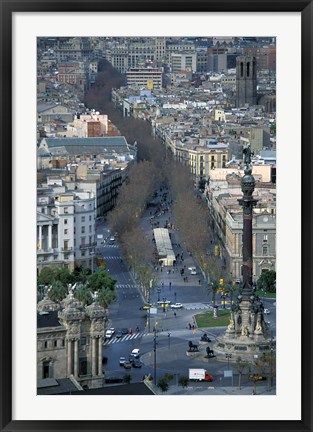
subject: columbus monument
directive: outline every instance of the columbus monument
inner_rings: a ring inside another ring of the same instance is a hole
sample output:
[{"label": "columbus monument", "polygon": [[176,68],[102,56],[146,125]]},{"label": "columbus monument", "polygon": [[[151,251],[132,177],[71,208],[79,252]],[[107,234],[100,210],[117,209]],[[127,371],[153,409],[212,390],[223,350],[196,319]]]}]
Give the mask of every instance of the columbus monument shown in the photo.
[{"label": "columbus monument", "polygon": [[275,349],[275,341],[271,338],[269,326],[264,319],[264,307],[262,302],[255,292],[255,288],[252,283],[253,265],[252,229],[253,209],[257,202],[253,197],[255,186],[255,180],[252,174],[251,151],[249,143],[244,149],[244,175],[241,180],[241,189],[243,193],[243,197],[238,200],[243,209],[243,241],[242,280],[236,301],[231,305],[230,321],[226,331],[221,335],[217,337],[214,347],[214,351],[218,360],[225,361],[225,357],[234,363],[239,356],[247,361],[253,361],[256,357]]}]

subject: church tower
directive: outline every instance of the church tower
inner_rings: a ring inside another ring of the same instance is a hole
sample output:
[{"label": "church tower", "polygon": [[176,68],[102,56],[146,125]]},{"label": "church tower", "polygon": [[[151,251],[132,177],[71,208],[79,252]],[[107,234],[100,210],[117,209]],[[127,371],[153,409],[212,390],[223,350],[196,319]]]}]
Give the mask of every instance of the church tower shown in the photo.
[{"label": "church tower", "polygon": [[256,86],[257,81],[256,78],[256,58],[252,56],[238,56],[236,59],[236,107],[240,108],[247,104],[250,106],[252,105],[256,105],[257,101]]}]

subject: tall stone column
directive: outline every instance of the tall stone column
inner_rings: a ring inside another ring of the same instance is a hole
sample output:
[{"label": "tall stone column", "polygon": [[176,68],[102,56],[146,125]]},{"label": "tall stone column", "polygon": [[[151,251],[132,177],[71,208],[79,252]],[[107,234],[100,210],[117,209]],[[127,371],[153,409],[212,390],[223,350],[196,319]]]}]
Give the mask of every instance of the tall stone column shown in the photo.
[{"label": "tall stone column", "polygon": [[98,375],[102,376],[102,338],[100,335],[98,338]]},{"label": "tall stone column", "polygon": [[48,225],[48,248],[49,250],[52,249],[52,225]]},{"label": "tall stone column", "polygon": [[91,381],[91,387],[102,387],[102,379],[103,375],[102,370],[102,340],[104,335],[105,323],[106,312],[104,308],[99,305],[98,298],[98,294],[96,291],[93,296],[93,303],[86,307],[86,313],[90,319],[90,327],[91,349],[89,352],[89,360],[91,363],[91,370],[92,374]]},{"label": "tall stone column", "polygon": [[71,375],[72,373],[72,342],[71,340],[67,340],[67,376]]},{"label": "tall stone column", "polygon": [[243,230],[242,241],[243,245],[242,274],[242,296],[243,300],[249,301],[252,293],[253,256],[253,236],[252,231],[253,209],[257,202],[253,197],[253,193],[255,186],[255,180],[252,175],[251,156],[250,145],[244,150],[245,154],[245,166],[244,175],[241,181],[241,187],[243,194],[243,198],[237,200],[243,208]]},{"label": "tall stone column", "polygon": [[75,339],[74,344],[74,376],[77,377],[78,377],[79,373],[79,352],[78,348],[79,344],[79,340],[77,339]]},{"label": "tall stone column", "polygon": [[42,226],[40,225],[38,226],[39,232],[39,240],[38,238],[39,242],[38,240],[39,246],[40,251],[42,248]]},{"label": "tall stone column", "polygon": [[92,356],[91,360],[92,364],[92,374],[93,376],[97,374],[97,367],[96,350],[96,338],[94,337],[92,337]]}]

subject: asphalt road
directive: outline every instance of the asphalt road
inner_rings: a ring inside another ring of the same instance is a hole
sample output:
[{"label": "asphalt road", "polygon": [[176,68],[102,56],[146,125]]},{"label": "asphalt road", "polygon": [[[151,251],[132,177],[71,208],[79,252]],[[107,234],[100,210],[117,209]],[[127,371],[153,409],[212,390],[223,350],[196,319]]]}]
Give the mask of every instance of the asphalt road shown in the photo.
[{"label": "asphalt road", "polygon": [[[224,371],[228,368],[228,364],[211,359],[205,359],[205,349],[208,344],[200,345],[200,353],[188,356],[186,352],[188,348],[188,340],[198,343],[204,331],[196,328],[189,330],[189,324],[194,325],[194,314],[208,310],[212,305],[212,296],[207,289],[199,269],[196,275],[191,275],[187,267],[195,265],[194,261],[180,245],[179,238],[175,229],[170,230],[175,254],[179,255],[178,266],[169,268],[156,268],[157,286],[151,293],[151,302],[154,303],[165,298],[173,303],[178,302],[183,304],[183,309],[173,311],[168,307],[164,313],[162,306],[157,308],[157,314],[150,314],[140,309],[145,302],[135,281],[122,260],[117,240],[110,241],[112,234],[104,221],[97,224],[97,234],[103,235],[103,242],[98,242],[97,251],[103,256],[110,274],[116,281],[116,299],[109,307],[109,317],[110,325],[116,329],[127,328],[133,332],[118,339],[114,336],[111,340],[104,341],[103,354],[107,359],[104,369],[106,376],[112,375],[122,377],[127,373],[131,374],[133,382],[142,381],[144,375],[150,374],[153,378],[156,364],[156,379],[167,373],[174,374],[174,382],[180,376],[188,376],[188,368],[206,368],[214,377],[214,386],[232,386],[239,377],[229,378],[224,378]],[[159,226],[163,226],[166,220],[171,222],[171,215],[170,210],[151,219],[151,210],[147,210],[141,221],[141,226],[152,239],[153,224],[159,222]],[[119,365],[119,357],[123,356],[127,359],[133,348],[140,348],[143,367],[126,369]],[[264,299],[264,306],[270,310],[270,314],[265,318],[270,324],[274,336],[276,329],[276,303],[272,300]],[[216,336],[226,328],[210,328],[207,332],[213,343]],[[188,274],[188,282],[180,274],[180,268],[185,268],[185,275]],[[155,326],[158,330],[155,345],[153,329]],[[217,294],[217,304],[221,299]],[[243,385],[247,384],[243,378]],[[199,383],[204,386],[208,383]],[[235,368],[230,365],[235,373]],[[156,357],[154,350],[156,347]]]}]

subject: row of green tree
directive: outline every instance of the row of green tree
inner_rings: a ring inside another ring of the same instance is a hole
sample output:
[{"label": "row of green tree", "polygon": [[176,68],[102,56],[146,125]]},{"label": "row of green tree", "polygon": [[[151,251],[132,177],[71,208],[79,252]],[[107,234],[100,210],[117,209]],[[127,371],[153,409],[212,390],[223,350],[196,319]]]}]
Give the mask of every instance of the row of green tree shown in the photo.
[{"label": "row of green tree", "polygon": [[114,288],[116,281],[109,275],[107,271],[100,269],[93,273],[89,269],[85,269],[81,267],[77,267],[72,273],[66,268],[47,267],[43,268],[37,278],[37,296],[38,300],[42,299],[46,294],[53,301],[58,303],[65,298],[71,287],[75,287],[74,291],[74,295],[76,299],[82,302],[86,305],[92,303],[92,295],[96,292],[98,292],[98,301],[103,307],[107,307],[115,298]]}]

